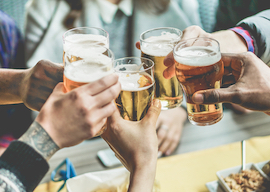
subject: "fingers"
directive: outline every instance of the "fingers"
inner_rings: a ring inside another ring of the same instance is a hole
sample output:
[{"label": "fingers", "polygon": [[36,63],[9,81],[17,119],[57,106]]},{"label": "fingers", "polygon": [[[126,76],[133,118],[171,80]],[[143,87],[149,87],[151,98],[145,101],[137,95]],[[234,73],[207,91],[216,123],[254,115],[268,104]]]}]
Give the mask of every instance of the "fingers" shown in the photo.
[{"label": "fingers", "polygon": [[121,86],[119,82],[116,83],[116,84],[112,86],[100,93],[94,96],[96,102],[95,102],[97,107],[99,107],[99,108],[106,105],[115,99],[116,99],[119,94],[121,90]]},{"label": "fingers", "polygon": [[159,115],[161,111],[161,104],[159,100],[158,99],[154,99],[151,106],[148,110],[147,114],[146,115],[142,120],[142,121],[146,121],[149,122],[154,123],[155,126]]},{"label": "fingers", "polygon": [[175,76],[175,69],[174,65],[172,66],[171,66],[164,70],[163,73],[164,78],[169,79]]},{"label": "fingers", "polygon": [[[112,115],[116,110],[117,109],[115,104],[114,101],[111,101],[110,103],[106,105],[99,109],[98,113],[100,114],[98,115],[101,121],[103,118],[106,118]],[[98,119],[97,121],[99,121]]]},{"label": "fingers", "polygon": [[50,61],[46,60],[42,60],[38,62],[33,69],[34,70],[37,72],[37,75],[40,75],[40,72],[37,71],[44,71],[44,74],[49,78],[57,82],[62,81],[63,79],[63,75],[64,67],[58,64],[53,63]]},{"label": "fingers", "polygon": [[168,67],[168,68],[164,70],[163,74],[164,78],[168,79],[172,78],[175,74],[175,68],[174,61],[173,52],[171,52],[165,57],[164,61],[164,65]]},{"label": "fingers", "polygon": [[140,50],[140,42],[138,42],[140,41],[136,42],[135,47],[136,45],[136,48]]},{"label": "fingers", "polygon": [[157,133],[158,141],[158,145],[160,146],[162,142],[163,142],[166,137],[168,130],[169,129],[168,126],[162,124],[158,129]]},{"label": "fingers", "polygon": [[93,96],[98,94],[104,91],[110,87],[118,83],[118,76],[116,74],[112,74],[107,76],[106,76],[96,81],[86,85],[82,86],[85,89]]},{"label": "fingers", "polygon": [[55,87],[53,91],[55,93],[63,93],[63,90],[65,90],[64,85],[61,81],[60,83],[58,83]]},{"label": "fingers", "polygon": [[165,57],[164,61],[164,65],[168,67],[172,66],[173,64],[174,66],[174,60],[173,51],[171,52]]},{"label": "fingers", "polygon": [[159,151],[166,155],[166,156],[171,154],[174,151],[178,144],[180,139],[180,133],[176,133],[173,128],[169,130],[168,129],[165,137],[162,142],[159,146]]},{"label": "fingers", "polygon": [[212,37],[212,35],[211,34],[206,32],[198,26],[194,26],[196,25],[188,27],[184,30],[183,29],[183,33],[181,41],[183,41],[191,38],[204,37]]},{"label": "fingers", "polygon": [[192,97],[193,102],[194,102],[197,104],[211,104],[225,102],[231,102],[238,103],[237,94],[236,92],[230,91],[230,88],[224,88],[222,89],[212,89],[199,91],[195,93],[194,94]]}]

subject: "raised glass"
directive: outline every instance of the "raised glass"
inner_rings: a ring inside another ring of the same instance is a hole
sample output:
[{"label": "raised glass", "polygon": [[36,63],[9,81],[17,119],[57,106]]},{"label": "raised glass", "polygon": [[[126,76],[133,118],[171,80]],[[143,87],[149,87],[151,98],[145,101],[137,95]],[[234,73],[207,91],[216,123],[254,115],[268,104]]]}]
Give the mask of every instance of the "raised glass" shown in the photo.
[{"label": "raised glass", "polygon": [[141,34],[140,38],[141,56],[148,58],[154,61],[155,65],[154,70],[154,76],[156,84],[155,97],[160,100],[162,106],[162,110],[164,110],[177,107],[181,105],[183,98],[182,90],[180,85],[176,77],[169,79],[165,79],[163,76],[163,71],[167,68],[163,63],[164,59],[169,53],[173,51],[174,46],[180,41],[182,35],[182,31],[178,29],[174,28],[156,28],[146,31]]},{"label": "raised glass", "polygon": [[192,97],[195,92],[200,90],[213,89],[219,89],[222,83],[222,79],[224,71],[224,66],[221,57],[220,49],[219,44],[216,40],[209,38],[194,38],[181,42],[175,46],[174,50],[174,54],[176,74],[177,78],[181,84],[187,100],[187,107],[188,117],[189,121],[193,124],[202,126],[209,125],[216,123],[221,120],[223,116],[223,112],[222,103],[213,104],[207,105],[203,104],[203,105],[196,104],[192,101]]},{"label": "raised glass", "polygon": [[146,58],[134,57],[128,57],[124,58],[118,59],[114,61],[114,69],[115,73],[119,75],[119,80],[121,84],[122,89],[119,96],[116,100],[116,103],[121,115],[124,119],[134,121],[138,121],[142,119],[146,114],[150,106],[154,96],[155,83],[154,78],[153,67],[154,69],[154,64],[152,60]]}]

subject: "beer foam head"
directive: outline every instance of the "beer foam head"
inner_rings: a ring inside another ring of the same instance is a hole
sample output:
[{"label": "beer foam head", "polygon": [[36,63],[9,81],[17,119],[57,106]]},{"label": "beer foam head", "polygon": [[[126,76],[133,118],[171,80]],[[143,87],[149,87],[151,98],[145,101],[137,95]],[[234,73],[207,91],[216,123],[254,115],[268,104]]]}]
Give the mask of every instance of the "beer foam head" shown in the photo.
[{"label": "beer foam head", "polygon": [[152,36],[144,40],[141,44],[141,51],[145,53],[146,54],[153,56],[166,56],[172,51],[175,44],[176,41],[177,43],[180,39],[180,36],[176,34],[168,32],[164,32],[159,36]]},{"label": "beer foam head", "polygon": [[67,63],[65,66],[64,73],[67,78],[74,81],[78,82],[87,83],[95,81],[103,77],[112,73],[113,73],[112,64],[112,59],[105,55],[101,54],[100,55],[96,55],[92,57],[89,57],[85,59],[76,61],[71,63]]},{"label": "beer foam head", "polygon": [[65,42],[63,46],[64,51],[67,52],[69,51],[69,49],[75,46],[79,46],[83,48],[86,48],[90,46],[103,46],[107,48],[109,47],[106,37],[101,35],[87,34],[72,34],[74,35],[70,35],[66,37],[65,38]]},{"label": "beer foam head", "polygon": [[[138,66],[135,64],[129,64],[127,65],[120,65],[115,68],[116,73],[119,77],[119,81],[121,84],[122,90],[127,91],[138,91],[147,89],[152,86],[154,81],[153,80],[149,74],[145,72],[137,72],[139,73],[133,72],[132,73],[129,71],[136,71],[138,70]],[[151,85],[147,86],[141,87],[141,83],[140,85],[139,80],[143,77],[141,76],[146,76],[150,78],[152,80]],[[121,72],[122,70],[120,69],[125,68],[126,72]]]},{"label": "beer foam head", "polygon": [[195,46],[190,46],[192,47],[188,47],[178,50],[174,53],[174,57],[177,62],[181,64],[192,66],[206,66],[211,65],[217,62],[221,59],[221,54],[214,49],[209,47]]}]

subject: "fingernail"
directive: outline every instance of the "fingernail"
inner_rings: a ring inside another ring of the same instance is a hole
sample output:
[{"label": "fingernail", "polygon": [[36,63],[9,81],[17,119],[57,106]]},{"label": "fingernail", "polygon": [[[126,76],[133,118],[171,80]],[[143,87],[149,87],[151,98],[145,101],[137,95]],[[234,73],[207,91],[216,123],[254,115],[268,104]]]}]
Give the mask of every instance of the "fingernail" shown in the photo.
[{"label": "fingernail", "polygon": [[169,150],[165,152],[165,155],[168,156],[171,154],[171,151]]},{"label": "fingernail", "polygon": [[158,99],[154,99],[153,102],[153,104],[154,106],[159,108],[161,105],[159,100]]},{"label": "fingernail", "polygon": [[197,95],[196,93],[193,97],[193,101],[196,103],[200,104],[204,102],[204,95],[199,93]]},{"label": "fingernail", "polygon": [[158,156],[156,157],[160,158],[162,156],[162,152],[160,151],[158,151]]}]

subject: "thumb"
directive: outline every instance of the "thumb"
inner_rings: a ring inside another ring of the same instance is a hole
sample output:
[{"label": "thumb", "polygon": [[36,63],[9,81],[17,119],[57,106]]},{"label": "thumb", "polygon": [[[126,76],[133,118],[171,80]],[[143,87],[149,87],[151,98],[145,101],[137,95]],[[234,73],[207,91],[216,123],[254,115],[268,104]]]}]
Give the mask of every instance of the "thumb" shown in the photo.
[{"label": "thumb", "polygon": [[53,92],[57,93],[61,92],[62,93],[66,91],[65,87],[64,86],[63,82],[61,82],[57,84],[54,89]]},{"label": "thumb", "polygon": [[143,121],[151,122],[152,123],[156,124],[156,122],[161,111],[161,104],[159,100],[158,99],[154,99],[151,106],[148,110],[148,111],[146,115],[142,120]]},{"label": "thumb", "polygon": [[235,92],[231,91],[232,86],[228,88],[218,89],[210,89],[206,90],[198,91],[193,94],[192,99],[195,104],[212,104],[224,102],[231,102],[231,104],[233,99],[237,98]]},{"label": "thumb", "polygon": [[122,118],[119,111],[117,106],[115,107],[118,109],[115,110],[113,114],[109,117],[108,116],[108,121],[113,122],[117,122],[121,120]]},{"label": "thumb", "polygon": [[140,49],[140,42],[139,41],[135,43],[137,44],[135,44],[137,49],[141,50]]}]

